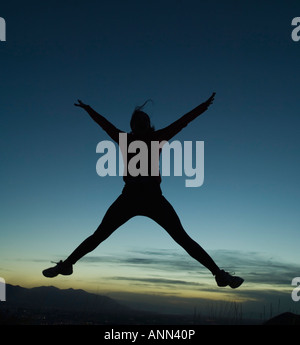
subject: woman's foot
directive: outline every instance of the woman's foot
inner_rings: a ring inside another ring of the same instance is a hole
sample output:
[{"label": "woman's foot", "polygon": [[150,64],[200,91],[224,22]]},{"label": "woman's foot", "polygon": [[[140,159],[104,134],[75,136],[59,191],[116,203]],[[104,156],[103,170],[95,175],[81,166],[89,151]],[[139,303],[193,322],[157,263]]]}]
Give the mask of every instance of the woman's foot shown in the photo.
[{"label": "woman's foot", "polygon": [[71,264],[68,264],[64,262],[62,260],[57,263],[56,262],[56,266],[46,269],[42,272],[45,277],[50,278],[56,277],[58,274],[65,275],[70,275],[73,273],[73,269]]},{"label": "woman's foot", "polygon": [[215,275],[215,279],[219,287],[229,286],[234,289],[234,288],[238,288],[244,281],[244,279],[240,277],[236,276],[233,276],[223,270],[219,270],[219,272]]}]

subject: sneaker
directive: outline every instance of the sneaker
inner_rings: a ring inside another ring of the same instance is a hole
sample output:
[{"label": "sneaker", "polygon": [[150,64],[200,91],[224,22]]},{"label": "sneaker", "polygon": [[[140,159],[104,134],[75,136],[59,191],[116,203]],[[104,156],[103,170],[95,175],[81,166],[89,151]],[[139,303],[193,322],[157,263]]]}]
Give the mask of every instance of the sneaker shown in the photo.
[{"label": "sneaker", "polygon": [[244,281],[244,279],[240,277],[236,276],[233,276],[227,272],[223,271],[225,270],[221,270],[216,274],[215,278],[216,282],[219,287],[224,287],[229,285],[230,287],[234,289],[239,287]]},{"label": "sneaker", "polygon": [[64,263],[62,260],[57,263],[56,262],[56,266],[46,269],[42,272],[45,277],[50,278],[56,277],[58,274],[65,275],[70,275],[74,272],[73,271],[72,265],[71,265]]}]

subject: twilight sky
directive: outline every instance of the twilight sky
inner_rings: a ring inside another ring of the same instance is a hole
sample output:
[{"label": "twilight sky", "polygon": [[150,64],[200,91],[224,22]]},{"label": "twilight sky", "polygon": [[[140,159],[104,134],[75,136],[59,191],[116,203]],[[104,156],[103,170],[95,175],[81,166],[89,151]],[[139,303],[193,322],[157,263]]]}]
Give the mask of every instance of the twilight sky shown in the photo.
[{"label": "twilight sky", "polygon": [[[291,279],[300,275],[299,234],[300,117],[299,113],[300,43],[292,40],[292,18],[300,16],[300,1],[195,1],[157,0],[70,1],[11,1],[0,5],[0,16],[6,20],[7,40],[0,43],[1,193],[0,276],[10,283],[25,286],[53,285],[63,288],[81,288],[136,302],[146,307],[166,305],[171,310],[192,310],[212,301],[236,301],[242,303],[247,312],[261,312],[265,306],[280,302],[282,311],[300,308],[291,298]],[[101,155],[95,151],[98,142],[110,139],[82,110],[72,105],[79,97],[121,129],[129,132],[130,116],[135,107],[149,98],[153,100],[146,108],[156,129],[167,125],[208,98],[215,91],[215,102],[204,115],[197,119],[173,139],[182,141],[204,141],[204,184],[198,188],[185,188],[185,177],[163,177],[162,190],[177,212],[187,232],[209,252],[220,266],[246,278],[243,287],[236,291],[217,288],[209,272],[188,256],[157,224],[146,218],[136,217],[115,232],[109,239],[76,265],[74,275],[47,280],[40,273],[53,260],[64,259],[78,244],[96,229],[107,209],[120,193],[123,186],[122,177],[99,177],[96,172],[96,164]]]}]

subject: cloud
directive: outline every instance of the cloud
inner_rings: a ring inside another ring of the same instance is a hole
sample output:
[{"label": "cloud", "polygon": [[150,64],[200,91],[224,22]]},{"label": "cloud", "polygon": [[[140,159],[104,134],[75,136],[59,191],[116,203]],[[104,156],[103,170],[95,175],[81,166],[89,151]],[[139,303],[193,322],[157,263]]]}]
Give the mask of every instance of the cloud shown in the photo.
[{"label": "cloud", "polygon": [[122,260],[121,256],[109,256],[105,255],[101,256],[93,256],[87,255],[80,260],[81,262],[94,263],[116,263],[118,264],[123,261]]},{"label": "cloud", "polygon": [[[209,271],[181,249],[147,248],[143,250],[135,248],[112,255],[86,255],[80,262],[86,265],[99,264],[112,267],[110,275],[106,273],[105,277],[101,276],[107,283],[111,283],[115,290],[127,291],[129,287],[135,287],[132,291],[146,293],[150,291],[154,294],[174,296],[180,296],[187,301],[192,301],[188,298],[208,300],[233,301],[243,302],[244,305],[261,312],[265,305],[276,305],[280,303],[283,311],[294,309],[295,303],[291,299],[292,288],[291,283],[292,279],[300,274],[300,264],[281,261],[280,259],[260,252],[232,250],[216,250],[208,252],[221,267],[230,272],[235,272],[246,280],[240,289],[221,288],[217,287]],[[119,276],[119,267],[129,267],[127,275]],[[99,276],[90,280],[99,282]]]},{"label": "cloud", "polygon": [[[194,306],[205,307],[206,303],[228,302],[233,301],[242,303],[245,311],[253,310],[260,314],[273,309],[273,313],[293,310],[298,307],[291,299],[292,286],[291,282],[294,277],[300,275],[300,264],[282,261],[278,258],[256,251],[224,250],[214,250],[208,252],[221,267],[230,272],[235,272],[244,278],[245,282],[240,289],[221,288],[217,287],[209,271],[181,249],[149,248],[142,250],[138,248],[131,249],[109,255],[88,255],[80,260],[80,264],[87,265],[103,265],[111,268],[111,272],[100,277],[114,287],[113,291],[122,299],[135,303],[138,294],[141,302],[148,303],[147,307],[151,308],[152,302],[157,300],[157,309],[160,303],[166,303],[171,308],[188,308],[192,310]],[[90,279],[90,284],[99,283],[99,276]],[[123,277],[119,275],[119,271],[126,272]],[[124,270],[127,266],[129,270]]]},{"label": "cloud", "polygon": [[[287,286],[295,276],[299,275],[300,269],[300,265],[286,262],[282,262],[259,252],[249,252],[229,250],[217,250],[211,252],[212,256],[221,267],[227,271],[231,272],[235,271],[239,274],[243,276],[247,283],[256,284],[282,285]],[[131,250],[124,254],[117,256],[87,256],[82,259],[83,262],[90,263],[101,263],[123,265],[135,267],[144,271],[151,269],[160,272],[166,272],[189,273],[192,275],[206,274],[210,275],[210,272],[207,270],[195,260],[191,258],[185,253],[179,250],[159,249],[142,251],[138,250]]]},{"label": "cloud", "polygon": [[159,284],[163,286],[178,285],[195,286],[199,287],[202,286],[207,284],[204,284],[193,282],[182,280],[169,279],[161,278],[152,278],[144,277],[146,278],[126,277],[113,277],[109,279],[117,280],[128,281],[147,283],[154,284]]},{"label": "cloud", "polygon": [[83,262],[94,263],[102,263],[123,265],[151,269],[166,271],[196,271],[203,268],[199,263],[192,259],[186,254],[183,254],[178,251],[169,251],[165,249],[160,251],[129,251],[126,253],[122,252],[122,255],[116,256],[87,256],[82,259]]}]

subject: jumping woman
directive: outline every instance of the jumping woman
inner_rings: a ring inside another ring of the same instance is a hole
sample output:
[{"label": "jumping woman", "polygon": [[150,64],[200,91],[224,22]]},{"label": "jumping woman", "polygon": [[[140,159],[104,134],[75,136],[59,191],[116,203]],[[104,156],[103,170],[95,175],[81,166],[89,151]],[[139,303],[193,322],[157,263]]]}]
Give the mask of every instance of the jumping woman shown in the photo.
[{"label": "jumping woman", "polygon": [[[232,288],[237,288],[242,284],[244,280],[237,276],[233,276],[218,267],[214,261],[205,250],[188,235],[184,229],[177,214],[171,205],[162,194],[160,186],[161,180],[160,174],[147,174],[147,176],[134,176],[130,173],[130,169],[125,166],[126,172],[123,177],[125,184],[121,194],[108,209],[101,223],[94,233],[82,242],[71,254],[66,260],[58,262],[55,266],[47,269],[42,272],[45,277],[52,278],[59,274],[64,275],[69,275],[73,273],[73,265],[80,259],[88,253],[92,251],[101,243],[105,240],[118,228],[133,217],[139,215],[146,216],[152,219],[165,229],[168,233],[178,244],[184,248],[187,253],[210,271],[214,277],[218,286],[229,286]],[[153,141],[159,142],[168,141],[172,138],[192,121],[207,110],[214,100],[215,92],[209,99],[192,110],[168,126],[159,130],[155,130],[151,125],[149,116],[142,110],[145,104],[135,109],[132,115],[130,123],[131,132],[127,134],[127,145],[136,140],[144,142],[147,145],[149,153]],[[79,100],[75,106],[83,108],[90,116],[113,140],[119,144],[119,135],[124,133],[117,128],[104,117],[98,113],[89,106]],[[126,152],[127,157],[123,157],[125,162],[130,161],[130,153],[126,150],[122,150]],[[149,160],[148,171],[151,172],[151,163]],[[158,161],[154,162],[158,167],[159,163],[159,155]]]}]

